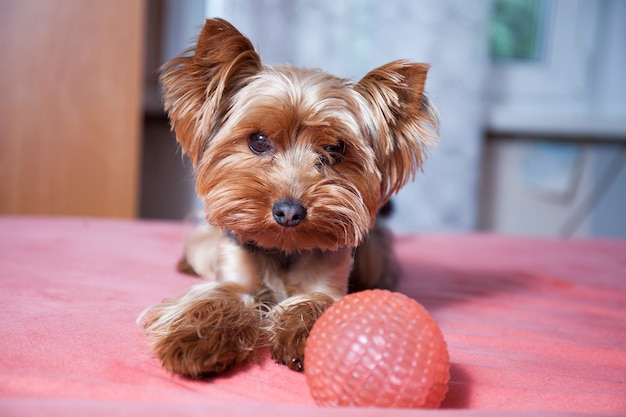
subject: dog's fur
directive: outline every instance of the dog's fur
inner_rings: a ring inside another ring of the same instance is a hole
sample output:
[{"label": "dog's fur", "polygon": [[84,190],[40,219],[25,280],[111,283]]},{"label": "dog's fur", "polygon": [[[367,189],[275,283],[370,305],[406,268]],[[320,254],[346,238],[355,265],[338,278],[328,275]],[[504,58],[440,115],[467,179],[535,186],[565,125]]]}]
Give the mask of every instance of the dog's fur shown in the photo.
[{"label": "dog's fur", "polygon": [[250,41],[223,19],[208,19],[193,49],[163,65],[162,73],[165,107],[179,143],[192,162],[197,176],[196,191],[205,203],[208,224],[190,236],[180,270],[191,271],[210,279],[194,286],[181,296],[148,308],[141,316],[153,350],[167,370],[194,378],[213,374],[248,360],[259,345],[268,344],[274,359],[296,370],[302,370],[305,341],[312,326],[325,309],[349,290],[394,286],[396,271],[389,232],[375,219],[380,208],[420,169],[427,147],[437,138],[438,118],[423,90],[429,65],[397,60],[373,70],[356,84],[317,70],[286,66],[263,66]]}]

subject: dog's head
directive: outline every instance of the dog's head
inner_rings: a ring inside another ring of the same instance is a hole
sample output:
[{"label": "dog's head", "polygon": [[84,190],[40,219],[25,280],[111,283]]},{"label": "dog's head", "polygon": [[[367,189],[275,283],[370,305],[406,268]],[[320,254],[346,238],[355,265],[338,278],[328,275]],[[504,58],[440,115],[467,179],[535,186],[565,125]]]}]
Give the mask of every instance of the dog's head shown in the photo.
[{"label": "dog's head", "polygon": [[289,253],[312,249],[333,250],[348,246],[358,246],[374,222],[378,208],[406,183],[421,166],[426,146],[436,139],[438,124],[436,114],[423,92],[429,65],[396,61],[373,70],[356,84],[320,71],[287,66],[281,67],[263,66],[250,41],[223,19],[211,19],[206,21],[195,48],[163,65],[161,78],[164,92],[165,107],[180,145],[191,159],[197,174],[197,192],[204,202],[209,223],[230,230],[240,241]]}]

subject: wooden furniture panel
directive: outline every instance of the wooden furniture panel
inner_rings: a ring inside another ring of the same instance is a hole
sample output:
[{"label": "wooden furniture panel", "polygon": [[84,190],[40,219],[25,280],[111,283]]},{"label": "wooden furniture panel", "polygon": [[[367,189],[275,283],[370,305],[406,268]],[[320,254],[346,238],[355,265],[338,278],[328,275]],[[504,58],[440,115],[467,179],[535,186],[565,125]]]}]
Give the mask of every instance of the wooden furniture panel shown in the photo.
[{"label": "wooden furniture panel", "polygon": [[144,16],[144,0],[91,1],[77,0],[0,0],[0,55],[2,59],[0,76],[0,214],[38,214],[125,217],[135,217],[138,205],[139,167]]}]

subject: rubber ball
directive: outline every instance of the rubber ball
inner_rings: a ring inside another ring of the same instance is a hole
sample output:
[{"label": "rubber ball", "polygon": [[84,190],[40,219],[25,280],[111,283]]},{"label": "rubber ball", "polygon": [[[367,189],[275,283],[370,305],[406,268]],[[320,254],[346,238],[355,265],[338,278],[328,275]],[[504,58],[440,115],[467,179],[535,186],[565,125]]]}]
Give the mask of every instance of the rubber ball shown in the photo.
[{"label": "rubber ball", "polygon": [[402,408],[438,408],[447,393],[450,373],[449,356],[446,343],[436,322],[424,307],[414,300],[402,294],[385,290],[368,290],[347,295],[330,306],[315,323],[307,340],[304,363],[306,378],[313,399],[321,406],[385,407]]}]

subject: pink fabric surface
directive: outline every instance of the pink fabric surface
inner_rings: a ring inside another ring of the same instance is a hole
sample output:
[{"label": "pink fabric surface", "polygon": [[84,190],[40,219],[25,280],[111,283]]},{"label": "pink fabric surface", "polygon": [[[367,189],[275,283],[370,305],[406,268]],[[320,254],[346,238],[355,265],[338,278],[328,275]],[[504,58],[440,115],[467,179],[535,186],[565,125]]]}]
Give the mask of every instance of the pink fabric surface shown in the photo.
[{"label": "pink fabric surface", "polygon": [[[266,352],[260,352],[256,362],[207,381],[193,381],[165,373],[147,350],[145,337],[135,320],[142,308],[182,292],[198,279],[177,273],[174,268],[188,227],[178,223],[58,218],[0,217],[0,415],[217,415],[248,416],[257,414],[311,416],[321,413],[310,397],[304,376],[272,362]],[[626,415],[626,241],[539,239],[472,234],[464,235],[414,235],[397,237],[397,251],[404,272],[398,290],[420,301],[438,321],[447,342],[452,363],[450,389],[442,409],[429,411],[332,409],[322,411],[328,416],[477,415],[529,415],[537,412]]]}]

